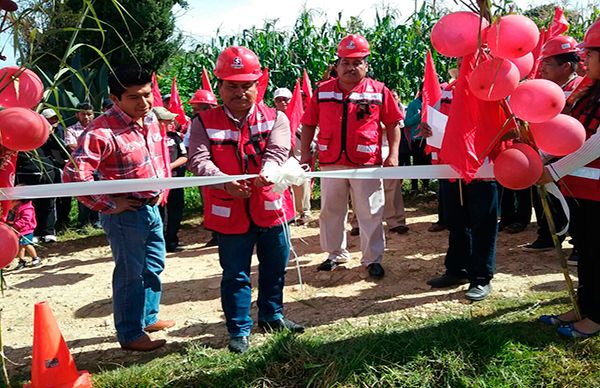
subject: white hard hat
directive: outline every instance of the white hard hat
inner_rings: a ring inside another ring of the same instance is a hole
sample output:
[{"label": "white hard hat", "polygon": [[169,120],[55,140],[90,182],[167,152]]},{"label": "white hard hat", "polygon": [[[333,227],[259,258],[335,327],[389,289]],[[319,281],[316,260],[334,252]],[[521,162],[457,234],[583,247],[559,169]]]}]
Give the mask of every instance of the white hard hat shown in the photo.
[{"label": "white hard hat", "polygon": [[273,99],[280,97],[284,97],[290,99],[292,98],[292,92],[287,88],[279,88],[275,90]]}]

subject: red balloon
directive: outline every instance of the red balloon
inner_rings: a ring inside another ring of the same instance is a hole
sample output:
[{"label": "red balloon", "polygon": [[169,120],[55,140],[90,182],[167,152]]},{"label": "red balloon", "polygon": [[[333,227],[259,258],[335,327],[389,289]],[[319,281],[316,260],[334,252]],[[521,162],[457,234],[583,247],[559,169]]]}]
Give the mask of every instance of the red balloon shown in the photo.
[{"label": "red balloon", "polygon": [[501,152],[494,161],[494,174],[498,182],[504,187],[515,190],[519,190],[527,188],[535,184],[542,174],[543,170],[543,164],[539,155],[534,149],[525,144],[514,144],[513,146]]},{"label": "red balloon", "polygon": [[502,17],[491,26],[487,34],[487,42],[492,54],[497,57],[508,59],[521,57],[530,52],[536,47],[539,39],[539,31],[533,20],[521,15],[508,15]]},{"label": "red balloon", "polygon": [[531,72],[533,68],[534,62],[534,57],[531,52],[519,58],[513,58],[509,60],[515,64],[519,71],[519,79],[523,79],[528,76]]},{"label": "red balloon", "polygon": [[490,24],[483,18],[480,26],[480,18],[478,14],[470,12],[455,12],[443,16],[433,27],[430,37],[433,47],[441,54],[448,57],[462,57],[476,51],[479,43],[478,38],[480,30],[484,29]]},{"label": "red balloon", "polygon": [[533,123],[529,125],[536,144],[541,150],[551,155],[558,156],[566,155],[574,152],[582,146],[586,139],[586,132],[583,124],[573,117],[564,114],[560,114],[550,120],[542,123]]},{"label": "red balloon", "polygon": [[39,114],[29,109],[21,108],[8,108],[0,112],[0,144],[9,149],[15,151],[30,151],[38,148],[46,142],[48,138],[50,125],[46,119]]},{"label": "red balloon", "polygon": [[9,265],[12,261],[17,255],[19,247],[19,243],[17,235],[10,227],[5,224],[0,223],[0,247],[2,247],[0,250],[0,269],[4,268]]},{"label": "red balloon", "polygon": [[552,81],[540,79],[533,79],[525,82],[518,86],[509,99],[509,104],[514,114],[521,119],[533,123],[539,123],[547,121],[558,115],[563,109],[565,105],[565,100],[564,93],[560,87]]},{"label": "red balloon", "polygon": [[0,69],[0,105],[7,108],[12,107],[34,108],[42,100],[44,88],[42,81],[35,73],[28,69],[15,66],[11,66]]},{"label": "red balloon", "polygon": [[474,95],[481,100],[490,101],[495,101],[503,99],[510,95],[518,87],[519,77],[519,72],[517,68],[511,61],[496,58],[484,61],[477,65],[469,77],[469,88]]}]

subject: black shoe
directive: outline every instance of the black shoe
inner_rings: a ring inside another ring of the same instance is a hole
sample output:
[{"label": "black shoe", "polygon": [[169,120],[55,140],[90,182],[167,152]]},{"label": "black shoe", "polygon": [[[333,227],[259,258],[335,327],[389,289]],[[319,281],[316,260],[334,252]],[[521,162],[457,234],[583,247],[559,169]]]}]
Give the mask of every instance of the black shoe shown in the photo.
[{"label": "black shoe", "polygon": [[18,264],[17,265],[13,270],[14,271],[20,270],[24,268],[26,268],[26,262],[23,260],[19,260]]},{"label": "black shoe", "polygon": [[171,245],[167,246],[166,251],[169,253],[180,252],[184,250],[183,247],[177,244],[175,245]]},{"label": "black shoe", "polygon": [[217,246],[218,244],[218,240],[216,236],[214,236],[203,246],[206,247],[210,247]]},{"label": "black shoe", "polygon": [[288,330],[294,333],[303,333],[305,330],[304,326],[298,324],[294,322],[284,318],[278,320],[272,321],[258,321],[258,326],[266,332],[273,332],[285,330]]},{"label": "black shoe", "polygon": [[317,267],[317,271],[331,271],[337,267],[337,263],[335,261],[328,259],[327,259]]},{"label": "black shoe", "polygon": [[492,291],[492,287],[490,283],[485,284],[477,284],[479,285],[471,284],[469,288],[465,294],[466,298],[473,301],[480,301],[486,298]]},{"label": "black shoe", "polygon": [[526,250],[534,251],[539,252],[548,251],[554,249],[554,245],[552,241],[549,242],[540,240],[541,239],[537,239],[532,243],[528,244],[523,247]]},{"label": "black shoe", "polygon": [[442,276],[436,277],[431,279],[426,282],[433,288],[444,288],[459,285],[465,284],[469,282],[466,276],[466,274],[462,276],[456,276],[445,272]]},{"label": "black shoe", "polygon": [[396,233],[399,234],[405,234],[409,231],[409,227],[408,227],[404,225],[400,225],[393,228],[390,228],[390,232]]},{"label": "black shoe", "polygon": [[372,263],[367,266],[368,270],[369,276],[375,279],[380,279],[384,277],[385,273],[385,272],[381,264],[377,263]]},{"label": "black shoe", "polygon": [[358,236],[360,233],[360,229],[357,227],[353,227],[350,232],[350,235],[353,236]]},{"label": "black shoe", "polygon": [[242,336],[240,337],[236,337],[230,338],[229,345],[228,343],[228,348],[231,352],[238,353],[238,354],[245,353],[249,348],[249,337],[247,336]]},{"label": "black shoe", "polygon": [[513,234],[519,233],[525,230],[526,226],[526,225],[522,223],[516,222],[517,223],[513,223],[505,227],[504,230],[506,233]]},{"label": "black shoe", "polygon": [[573,248],[572,252],[567,261],[567,263],[568,265],[577,266],[579,261],[579,254],[577,250],[577,249]]}]

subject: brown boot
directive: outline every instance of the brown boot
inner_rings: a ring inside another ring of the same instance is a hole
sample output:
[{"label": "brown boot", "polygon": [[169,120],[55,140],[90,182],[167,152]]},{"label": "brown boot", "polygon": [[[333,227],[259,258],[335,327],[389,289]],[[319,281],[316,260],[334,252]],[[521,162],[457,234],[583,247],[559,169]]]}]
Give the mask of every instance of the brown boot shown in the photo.
[{"label": "brown boot", "polygon": [[165,345],[166,341],[165,339],[154,340],[152,339],[146,334],[134,341],[125,344],[121,343],[121,348],[125,350],[140,351],[152,351],[156,349]]},{"label": "brown boot", "polygon": [[144,328],[144,332],[145,331],[149,333],[164,330],[172,327],[175,325],[175,321],[171,320],[158,320],[158,321],[151,325]]}]

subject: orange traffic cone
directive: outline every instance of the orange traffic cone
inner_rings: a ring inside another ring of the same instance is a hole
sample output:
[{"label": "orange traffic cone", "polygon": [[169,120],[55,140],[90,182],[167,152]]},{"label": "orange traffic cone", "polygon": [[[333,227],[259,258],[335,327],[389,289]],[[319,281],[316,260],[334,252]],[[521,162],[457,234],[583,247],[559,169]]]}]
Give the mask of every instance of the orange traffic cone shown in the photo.
[{"label": "orange traffic cone", "polygon": [[31,384],[27,384],[23,387],[30,388],[81,388],[92,387],[90,374],[86,371],[78,371],[73,358],[58,327],[57,323],[53,315],[47,302],[40,302],[35,305],[34,314],[34,330],[31,380]]}]

